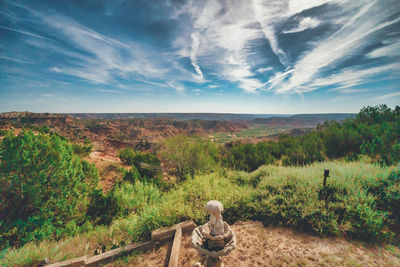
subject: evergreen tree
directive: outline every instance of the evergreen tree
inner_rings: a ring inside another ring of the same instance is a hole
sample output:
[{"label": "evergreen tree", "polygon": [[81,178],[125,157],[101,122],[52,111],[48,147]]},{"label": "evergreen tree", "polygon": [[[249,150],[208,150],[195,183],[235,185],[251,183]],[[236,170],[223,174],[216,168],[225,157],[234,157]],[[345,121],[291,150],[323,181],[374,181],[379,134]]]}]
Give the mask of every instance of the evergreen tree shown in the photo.
[{"label": "evergreen tree", "polygon": [[74,154],[72,146],[66,141],[56,135],[34,134],[30,132],[23,132],[17,136],[10,134],[5,137],[0,146],[0,217],[1,221],[0,228],[0,239],[3,246],[8,244],[15,245],[29,241],[52,237],[58,237],[67,232],[73,231],[87,220],[86,212],[90,199],[89,195],[98,183],[98,175],[95,167],[85,161],[81,161],[79,157]]}]

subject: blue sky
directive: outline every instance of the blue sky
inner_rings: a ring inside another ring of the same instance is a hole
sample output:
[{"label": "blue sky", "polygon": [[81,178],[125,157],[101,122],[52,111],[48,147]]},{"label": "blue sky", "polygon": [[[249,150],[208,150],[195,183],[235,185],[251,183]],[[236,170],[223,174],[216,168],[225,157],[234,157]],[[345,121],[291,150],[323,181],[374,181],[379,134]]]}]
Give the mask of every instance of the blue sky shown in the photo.
[{"label": "blue sky", "polygon": [[242,113],[301,113],[356,112],[364,106],[385,103],[392,107],[400,104],[400,0],[367,1],[321,0],[308,1],[302,0],[212,0],[206,1],[162,0],[142,1],[115,0],[111,1],[59,0],[24,1],[2,0],[0,4],[0,112],[29,110],[35,112],[219,112]]}]

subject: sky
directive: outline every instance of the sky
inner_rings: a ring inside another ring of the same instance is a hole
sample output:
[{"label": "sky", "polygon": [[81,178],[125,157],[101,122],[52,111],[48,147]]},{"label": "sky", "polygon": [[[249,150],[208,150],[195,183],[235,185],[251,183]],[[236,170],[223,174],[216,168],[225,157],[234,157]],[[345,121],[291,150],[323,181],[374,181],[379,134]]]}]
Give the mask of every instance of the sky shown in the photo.
[{"label": "sky", "polygon": [[383,104],[393,107],[400,104],[400,0],[365,1],[325,0],[145,0],[46,0],[28,1],[0,0],[0,112],[17,111],[47,112],[192,112],[245,113],[312,113],[357,112],[364,106]]}]

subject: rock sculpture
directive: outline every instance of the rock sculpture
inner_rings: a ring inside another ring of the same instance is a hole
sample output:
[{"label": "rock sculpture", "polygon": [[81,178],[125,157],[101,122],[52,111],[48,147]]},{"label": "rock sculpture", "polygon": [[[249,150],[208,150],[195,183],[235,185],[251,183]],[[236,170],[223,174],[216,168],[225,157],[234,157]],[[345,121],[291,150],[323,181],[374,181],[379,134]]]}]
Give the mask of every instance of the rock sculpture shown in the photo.
[{"label": "rock sculpture", "polygon": [[210,215],[209,221],[205,224],[195,228],[192,234],[192,245],[199,253],[201,255],[205,256],[203,261],[204,265],[198,263],[194,266],[215,267],[223,267],[221,257],[227,255],[236,248],[236,239],[232,230],[226,222],[224,222],[221,214],[223,210],[223,205],[219,202],[215,200],[212,200],[206,203],[205,209]]}]

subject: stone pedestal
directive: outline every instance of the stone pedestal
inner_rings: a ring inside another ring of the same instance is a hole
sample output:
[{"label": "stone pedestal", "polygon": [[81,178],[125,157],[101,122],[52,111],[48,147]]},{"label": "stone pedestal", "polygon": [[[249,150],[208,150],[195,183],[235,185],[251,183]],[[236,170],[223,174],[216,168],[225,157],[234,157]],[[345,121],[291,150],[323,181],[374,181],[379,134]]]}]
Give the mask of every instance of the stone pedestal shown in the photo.
[{"label": "stone pedestal", "polygon": [[222,267],[224,266],[220,257],[227,255],[236,248],[236,237],[232,230],[226,222],[223,222],[221,212],[223,211],[223,207],[221,203],[215,200],[211,200],[206,204],[205,208],[210,215],[210,219],[208,223],[195,228],[192,234],[192,246],[197,250],[199,254],[206,257],[203,266],[199,262],[195,264],[195,267]]},{"label": "stone pedestal", "polygon": [[215,258],[208,256],[207,256],[204,267],[224,267],[224,265],[221,259],[221,257]]}]

